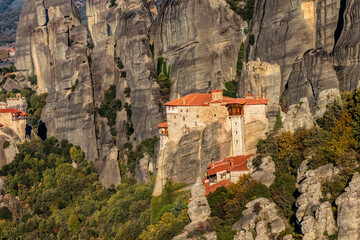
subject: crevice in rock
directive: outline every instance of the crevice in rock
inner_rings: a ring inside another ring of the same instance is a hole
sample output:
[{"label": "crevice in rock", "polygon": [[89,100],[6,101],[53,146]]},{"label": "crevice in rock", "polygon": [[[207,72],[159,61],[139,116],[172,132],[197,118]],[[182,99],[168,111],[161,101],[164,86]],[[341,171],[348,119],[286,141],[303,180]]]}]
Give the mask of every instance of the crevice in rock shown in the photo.
[{"label": "crevice in rock", "polygon": [[339,17],[336,30],[335,29],[334,38],[334,49],[335,47],[337,42],[341,35],[344,25],[344,15],[346,7],[346,1],[348,0],[341,0],[340,4]]},{"label": "crevice in rock", "polygon": [[38,135],[43,141],[46,140],[47,136],[47,128],[45,123],[41,121],[39,121],[38,128]]}]

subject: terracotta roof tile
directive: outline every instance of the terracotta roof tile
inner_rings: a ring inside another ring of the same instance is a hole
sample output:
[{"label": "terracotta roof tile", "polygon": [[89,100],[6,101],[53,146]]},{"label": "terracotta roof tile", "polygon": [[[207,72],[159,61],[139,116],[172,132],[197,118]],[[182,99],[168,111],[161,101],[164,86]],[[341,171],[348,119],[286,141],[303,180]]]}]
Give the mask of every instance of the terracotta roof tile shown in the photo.
[{"label": "terracotta roof tile", "polygon": [[160,128],[168,128],[168,126],[167,122],[163,122],[163,123],[156,125]]},{"label": "terracotta roof tile", "polygon": [[212,101],[212,97],[211,94],[191,94],[181,98],[171,101],[165,104],[167,106],[206,106],[210,103],[221,103],[225,105],[233,103],[245,105],[260,105],[267,104],[269,100],[268,99],[258,98],[238,98],[222,97],[224,98],[218,100]]},{"label": "terracotta roof tile", "polygon": [[0,109],[0,113],[20,113],[20,115],[28,115],[28,114],[19,110],[15,109],[14,109],[8,108],[10,109]]}]

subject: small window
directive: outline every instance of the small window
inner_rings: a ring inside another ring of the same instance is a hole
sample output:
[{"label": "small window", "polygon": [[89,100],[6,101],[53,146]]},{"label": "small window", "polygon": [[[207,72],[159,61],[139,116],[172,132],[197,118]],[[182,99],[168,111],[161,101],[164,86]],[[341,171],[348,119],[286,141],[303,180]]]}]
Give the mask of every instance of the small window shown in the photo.
[{"label": "small window", "polygon": [[181,112],[183,112],[182,108],[180,111]]},{"label": "small window", "polygon": [[235,122],[235,126],[236,125],[239,123]]},{"label": "small window", "polygon": [[188,109],[185,111],[188,112]]},{"label": "small window", "polygon": [[185,115],[183,118],[184,122],[185,120]]},{"label": "small window", "polygon": [[237,143],[240,141],[236,140],[236,144]]},{"label": "small window", "polygon": [[176,119],[176,115],[174,115],[174,119]]},{"label": "small window", "polygon": [[197,122],[195,122],[195,126],[197,126]]},{"label": "small window", "polygon": [[197,118],[199,118],[199,115],[197,115]]},{"label": "small window", "polygon": [[214,114],[214,117],[216,117],[216,114]]},{"label": "small window", "polygon": [[238,131],[235,131],[235,134],[238,134]]}]

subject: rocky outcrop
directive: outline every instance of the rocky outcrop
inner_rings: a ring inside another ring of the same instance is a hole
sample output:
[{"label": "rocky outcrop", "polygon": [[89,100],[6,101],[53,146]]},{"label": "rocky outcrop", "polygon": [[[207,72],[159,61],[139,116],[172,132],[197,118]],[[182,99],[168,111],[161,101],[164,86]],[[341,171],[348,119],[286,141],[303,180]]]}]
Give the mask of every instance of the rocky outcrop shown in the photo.
[{"label": "rocky outcrop", "polygon": [[[209,240],[217,240],[216,232],[210,232],[211,226],[210,227],[209,217],[211,213],[210,207],[207,200],[205,196],[205,188],[202,182],[200,176],[196,182],[193,186],[191,190],[191,200],[188,206],[188,213],[191,223],[185,226],[183,233],[172,239],[177,240],[198,240],[202,239]],[[196,232],[206,232],[202,234],[193,234]]]},{"label": "rocky outcrop", "polygon": [[290,131],[292,132],[299,128],[310,128],[314,126],[315,122],[313,115],[311,113],[311,109],[307,98],[302,98],[298,104],[292,105],[289,108],[287,112],[286,117],[283,121],[284,121],[283,126],[283,131]]},{"label": "rocky outcrop", "polygon": [[[276,105],[279,103],[281,94],[280,90],[281,88],[281,77],[280,66],[277,64],[272,64],[265,62],[261,62],[259,58],[255,61],[250,61],[244,64],[242,71],[239,89],[239,96],[244,98],[246,94],[250,93],[256,96],[264,96],[269,99],[269,106]],[[268,110],[274,110],[273,108]]]},{"label": "rocky outcrop", "polygon": [[[104,80],[98,80],[94,77],[94,81],[99,81],[100,85],[106,86],[106,82],[120,86],[123,90],[127,85],[131,90],[131,98],[132,122],[134,127],[136,143],[139,143],[144,140],[157,134],[157,130],[156,125],[161,122],[162,116],[159,98],[159,90],[156,81],[156,72],[155,65],[150,48],[149,30],[154,21],[154,17],[156,6],[155,2],[151,0],[141,2],[134,0],[130,0],[118,2],[116,7],[110,7],[110,4],[100,0],[87,0],[87,13],[89,25],[89,29],[95,46],[93,58],[100,62],[106,64],[107,72],[112,74],[105,74],[102,63],[97,69],[92,69],[93,76],[98,76]],[[117,130],[118,134],[117,145],[120,149],[128,140],[123,138],[126,133],[123,128]],[[124,119],[116,119],[119,121],[126,121],[126,115]],[[95,88],[95,91],[102,92],[100,88]],[[118,67],[122,69],[120,73]]]},{"label": "rocky outcrop", "polygon": [[271,157],[269,156],[263,158],[262,157],[260,165],[258,166],[255,165],[255,161],[259,161],[256,157],[248,159],[247,166],[249,170],[251,178],[255,180],[260,182],[268,187],[275,181],[275,164]]},{"label": "rocky outcrop", "polygon": [[[4,128],[4,130],[0,132],[0,167],[10,163],[14,160],[15,155],[19,152],[18,149],[17,144],[21,143],[21,139],[20,138],[15,132],[8,128]],[[10,143],[8,147],[4,148],[4,143],[6,142]]]},{"label": "rocky outcrop", "polygon": [[336,225],[331,205],[328,201],[322,202],[319,200],[324,197],[322,194],[322,184],[334,177],[334,169],[332,164],[325,165],[314,170],[307,170],[307,161],[304,161],[298,170],[297,185],[300,195],[296,201],[296,207],[298,208],[296,212],[296,217],[299,222],[305,240],[326,239],[328,238],[324,236],[324,231],[329,235],[335,234],[336,229]]},{"label": "rocky outcrop", "polygon": [[149,171],[149,165],[151,161],[150,158],[150,156],[146,154],[144,154],[144,158],[141,159],[135,169],[135,178],[137,182],[142,183],[150,182],[151,180],[150,174]]},{"label": "rocky outcrop", "polygon": [[336,204],[338,207],[337,223],[338,225],[338,239],[346,240],[355,239],[360,239],[360,228],[359,224],[360,214],[359,208],[360,200],[360,173],[355,173],[348,187],[345,188],[345,192],[339,196],[336,200]]},{"label": "rocky outcrop", "polygon": [[343,1],[341,14],[339,17],[338,31],[335,34],[336,44],[334,49],[335,63],[335,67],[339,80],[341,89],[346,91],[353,90],[359,87],[360,63],[359,57],[360,37],[360,33],[359,29],[360,25],[360,0],[351,0],[347,1]]},{"label": "rocky outcrop", "polygon": [[160,151],[157,157],[157,171],[156,183],[153,195],[160,195],[168,177],[171,177],[172,180],[176,182],[184,182],[190,184],[195,184],[197,177],[203,177],[206,171],[207,167],[210,163],[212,158],[217,159],[221,159],[229,156],[231,152],[231,131],[226,131],[220,123],[214,123],[209,125],[201,131],[197,130],[192,131],[188,134],[184,135],[178,143],[171,141],[167,143],[165,149]]},{"label": "rocky outcrop", "polygon": [[243,216],[238,222],[233,225],[233,229],[237,231],[237,233],[234,240],[257,240],[276,239],[279,233],[286,229],[287,224],[286,220],[279,216],[276,204],[272,202],[265,198],[259,198],[246,204],[246,210],[242,211]]},{"label": "rocky outcrop", "polygon": [[236,65],[241,43],[243,41],[242,30],[247,27],[247,23],[244,21],[228,7],[225,1],[219,0],[207,0],[201,1],[191,0],[187,1],[177,0],[164,0],[161,5],[161,10],[156,24],[155,47],[155,58],[163,57],[167,60],[167,64],[172,66],[171,77],[174,81],[171,94],[172,99],[192,93],[206,93],[210,90],[219,88],[223,88],[223,80],[227,81],[235,79],[236,75]]}]

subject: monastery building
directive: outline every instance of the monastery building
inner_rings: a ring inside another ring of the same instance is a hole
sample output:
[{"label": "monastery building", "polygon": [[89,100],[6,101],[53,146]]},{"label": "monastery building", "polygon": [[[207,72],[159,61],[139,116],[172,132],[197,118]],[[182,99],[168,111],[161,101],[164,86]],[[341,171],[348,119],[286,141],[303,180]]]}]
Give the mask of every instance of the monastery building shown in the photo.
[{"label": "monastery building", "polygon": [[[167,121],[158,125],[160,136],[160,148],[164,149],[168,141],[173,141],[178,142],[182,136],[195,129],[204,128],[210,124],[218,121],[227,130],[231,130],[232,134],[232,156],[245,155],[250,154],[254,152],[254,142],[257,142],[261,137],[265,137],[265,135],[268,130],[268,119],[266,115],[268,99],[247,95],[246,98],[237,98],[223,97],[223,90],[214,90],[209,94],[191,94],[176,100],[166,103],[166,107]],[[254,128],[249,127],[248,130],[246,126],[257,122],[261,122],[261,130],[257,127],[255,135],[253,132]]]}]

